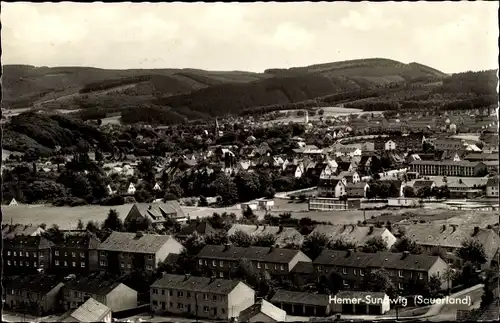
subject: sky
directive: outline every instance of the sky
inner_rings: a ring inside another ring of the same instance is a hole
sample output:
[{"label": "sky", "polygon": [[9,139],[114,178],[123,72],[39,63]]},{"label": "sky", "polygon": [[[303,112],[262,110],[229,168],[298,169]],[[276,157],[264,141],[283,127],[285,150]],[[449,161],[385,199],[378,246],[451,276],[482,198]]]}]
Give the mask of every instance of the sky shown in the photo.
[{"label": "sky", "polygon": [[397,3],[393,2],[249,3],[68,3],[50,3],[2,2],[2,64],[25,64],[37,66],[88,66],[111,69],[148,68],[196,68],[210,70],[240,70],[261,72],[269,68],[284,68],[363,58],[390,58],[405,63],[416,62],[427,65],[447,73],[498,68],[498,40],[497,1],[477,2],[437,2]]}]

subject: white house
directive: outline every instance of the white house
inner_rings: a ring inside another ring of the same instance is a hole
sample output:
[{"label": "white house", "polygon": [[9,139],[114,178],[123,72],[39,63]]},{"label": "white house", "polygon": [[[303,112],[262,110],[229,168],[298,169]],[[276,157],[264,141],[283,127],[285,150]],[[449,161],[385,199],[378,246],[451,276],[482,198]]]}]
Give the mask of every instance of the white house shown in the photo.
[{"label": "white house", "polygon": [[294,177],[298,179],[299,178],[301,178],[305,171],[304,166],[302,162],[300,162],[297,166],[295,170]]},{"label": "white house", "polygon": [[10,201],[9,206],[17,206],[18,204],[18,203],[15,198],[12,198],[11,203]]},{"label": "white house", "polygon": [[347,183],[355,183],[353,184],[360,182],[361,179],[358,173],[356,172],[350,172],[342,171],[344,172],[340,172],[340,174],[336,177],[343,179],[344,179],[344,185],[347,185]]},{"label": "white house", "polygon": [[389,199],[388,197],[388,206],[393,207],[414,207],[418,206],[418,198],[410,198],[400,197],[394,198],[390,197]]},{"label": "white house", "polygon": [[159,184],[157,183],[156,183],[153,189],[155,191],[161,191],[161,188]]},{"label": "white house", "polygon": [[134,195],[136,191],[135,185],[132,183],[130,183],[128,188],[127,190],[127,194],[132,195]]},{"label": "white house", "polygon": [[337,171],[338,165],[335,160],[329,160],[328,159],[327,164],[320,174],[320,178],[323,179],[330,178],[328,177],[334,176],[334,175]]},{"label": "white house", "polygon": [[249,208],[253,211],[257,210],[258,206],[258,204],[254,202],[248,202],[246,203],[241,203],[240,206],[242,211],[245,211]]},{"label": "white house", "polygon": [[269,210],[273,208],[274,206],[274,200],[260,200],[259,199],[258,204],[259,209],[264,210]]},{"label": "white house", "polygon": [[107,188],[108,195],[112,195],[116,192],[115,191],[114,192],[109,184],[108,183],[106,190]]},{"label": "white house", "polygon": [[321,196],[327,196],[331,194],[332,195],[337,198],[338,198],[346,194],[346,182],[345,178],[340,179],[342,178],[335,177],[337,178],[324,179],[320,179],[318,186],[318,195]]},{"label": "white house", "polygon": [[390,140],[386,142],[384,146],[385,150],[395,150],[396,148],[396,143],[394,141]]},{"label": "white house", "polygon": [[498,197],[499,195],[499,178],[497,177],[493,177],[495,178],[489,178],[486,185],[486,195],[489,197]]}]

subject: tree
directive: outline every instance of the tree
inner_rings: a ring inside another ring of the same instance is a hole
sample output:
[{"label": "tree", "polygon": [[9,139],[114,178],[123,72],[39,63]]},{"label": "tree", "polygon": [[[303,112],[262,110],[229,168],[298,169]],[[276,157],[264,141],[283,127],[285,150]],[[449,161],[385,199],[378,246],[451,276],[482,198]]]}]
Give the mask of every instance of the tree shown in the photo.
[{"label": "tree", "polygon": [[473,263],[475,266],[486,263],[487,259],[484,247],[478,240],[474,239],[467,239],[462,242],[462,247],[457,250],[457,256],[463,259],[464,261]]},{"label": "tree", "polygon": [[428,290],[429,296],[434,296],[434,297],[438,296],[441,289],[442,282],[440,278],[436,275],[432,275],[429,280],[428,286]]},{"label": "tree", "polygon": [[397,252],[402,252],[407,251],[411,253],[409,254],[422,254],[423,251],[421,247],[415,242],[410,239],[410,238],[404,236],[398,240],[392,247],[392,251]]},{"label": "tree", "polygon": [[80,219],[79,218],[77,226],[77,230],[82,230],[86,227],[85,226],[82,220]]},{"label": "tree", "polygon": [[53,224],[52,226],[43,233],[43,236],[49,240],[55,243],[55,244],[59,244],[63,242],[64,240],[64,235],[57,224]]},{"label": "tree", "polygon": [[458,278],[459,283],[463,284],[465,288],[466,287],[474,286],[480,282],[480,278],[475,266],[475,264],[471,262],[466,262],[463,266],[460,274]]},{"label": "tree", "polygon": [[206,245],[205,238],[195,231],[193,234],[189,235],[183,243],[185,247],[187,254],[193,256],[199,253],[203,248]]},{"label": "tree", "polygon": [[346,239],[340,238],[330,243],[329,248],[329,249],[338,250],[347,250],[352,249],[356,250],[357,248],[357,246],[355,242],[349,241],[344,240]]},{"label": "tree", "polygon": [[177,197],[177,199],[183,197],[184,193],[182,188],[177,184],[176,185],[175,183],[170,185],[167,191],[167,195],[172,195]]},{"label": "tree", "polygon": [[123,231],[123,223],[119,216],[118,212],[114,209],[110,209],[110,210],[107,217],[103,223],[103,229],[107,229],[113,231],[119,231],[117,232]]},{"label": "tree", "polygon": [[320,255],[323,250],[327,249],[330,245],[330,238],[326,235],[322,233],[315,232],[305,237],[302,247],[302,251],[310,258],[314,260]]},{"label": "tree", "polygon": [[383,238],[379,236],[375,236],[377,237],[373,237],[368,240],[367,241],[363,247],[363,252],[376,253],[374,252],[382,251],[386,251],[387,249],[387,245]]},{"label": "tree", "polygon": [[242,213],[243,219],[245,222],[246,223],[251,224],[255,224],[258,218],[253,212],[253,210],[248,206]]},{"label": "tree", "polygon": [[227,206],[234,205],[238,200],[238,193],[236,185],[225,173],[220,173],[216,178],[214,182],[213,181],[213,186],[217,194],[221,197],[221,201],[223,206]]},{"label": "tree", "polygon": [[447,286],[448,296],[451,292],[452,282],[454,281],[457,276],[457,275],[456,271],[452,268],[448,266],[443,274],[443,279],[447,282]]},{"label": "tree", "polygon": [[198,204],[198,206],[202,207],[206,207],[208,206],[208,202],[206,197],[204,196],[200,196]]},{"label": "tree", "polygon": [[321,109],[318,111],[318,115],[323,116],[324,115],[324,111],[325,110]]},{"label": "tree", "polygon": [[206,244],[211,245],[223,245],[229,242],[229,240],[228,236],[226,232],[222,230],[217,231],[209,234],[204,237],[205,239]]},{"label": "tree", "polygon": [[388,294],[392,294],[394,290],[394,284],[391,279],[389,274],[386,270],[382,268],[383,269],[377,269],[370,272],[367,276],[366,280],[368,283],[368,290],[375,292],[384,292]]},{"label": "tree", "polygon": [[230,242],[236,246],[241,247],[248,247],[252,245],[253,243],[253,237],[243,231],[239,230],[229,237]]},{"label": "tree", "polygon": [[271,247],[275,245],[277,238],[277,236],[273,234],[269,233],[265,234],[263,234],[255,236],[253,240],[253,244],[254,246],[265,247]]},{"label": "tree", "polygon": [[403,195],[406,199],[407,198],[415,197],[415,193],[413,187],[407,186],[406,185],[403,189]]}]

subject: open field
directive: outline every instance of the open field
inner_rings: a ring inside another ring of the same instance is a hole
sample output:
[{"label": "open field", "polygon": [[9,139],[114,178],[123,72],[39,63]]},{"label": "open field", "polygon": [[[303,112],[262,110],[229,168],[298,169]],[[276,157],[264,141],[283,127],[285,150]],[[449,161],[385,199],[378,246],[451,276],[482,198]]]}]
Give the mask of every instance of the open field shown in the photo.
[{"label": "open field", "polygon": [[[98,205],[74,207],[58,207],[43,205],[29,205],[7,206],[2,206],[3,220],[4,223],[16,223],[28,225],[29,224],[38,224],[45,223],[49,226],[53,224],[58,224],[61,229],[75,229],[79,219],[85,222],[92,220],[101,222],[105,220],[110,209],[115,209],[123,220],[126,217],[133,204],[126,204],[117,206],[98,206]],[[199,218],[210,216],[215,212],[221,213],[224,212],[233,212],[240,216],[241,210],[234,207],[230,208],[213,208],[183,207],[184,212],[192,218],[201,217]]]}]

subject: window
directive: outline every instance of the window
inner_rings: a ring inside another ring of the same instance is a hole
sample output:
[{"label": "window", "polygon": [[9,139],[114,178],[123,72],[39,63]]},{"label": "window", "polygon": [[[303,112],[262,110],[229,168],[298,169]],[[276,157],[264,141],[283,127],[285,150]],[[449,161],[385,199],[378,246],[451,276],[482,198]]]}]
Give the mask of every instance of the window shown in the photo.
[{"label": "window", "polygon": [[14,256],[17,256],[17,254],[15,250],[13,253]]},{"label": "window", "polygon": [[36,258],[36,256],[37,256],[35,252],[33,252],[32,255],[32,257]]},{"label": "window", "polygon": [[221,309],[223,315],[224,313],[225,315],[225,309]]},{"label": "window", "polygon": [[124,263],[122,262],[121,261],[120,267],[123,268],[125,267]]},{"label": "window", "polygon": [[11,261],[9,260],[8,259],[7,263],[10,267],[11,264]]},{"label": "window", "polygon": [[421,281],[423,278],[423,274],[422,273],[418,273],[418,277]]},{"label": "window", "polygon": [[42,258],[44,258],[44,254],[42,253],[40,253],[39,257]]},{"label": "window", "polygon": [[85,268],[85,262],[81,262],[81,268]]},{"label": "window", "polygon": [[191,296],[190,292],[187,292],[186,296],[188,299],[192,297]]},{"label": "window", "polygon": [[77,298],[78,296],[78,292],[74,292],[74,298]]},{"label": "window", "polygon": [[276,270],[278,270],[278,266],[276,263],[274,266],[275,271]]},{"label": "window", "polygon": [[127,264],[127,268],[130,269],[131,268],[131,264],[129,264],[131,263]]},{"label": "window", "polygon": [[148,260],[153,260],[153,255],[148,255]]},{"label": "window", "polygon": [[85,258],[85,254],[86,253],[82,252],[80,253],[80,257]]},{"label": "window", "polygon": [[11,255],[11,251],[7,251],[7,255],[10,256]]},{"label": "window", "polygon": [[219,277],[222,278],[224,277],[223,272],[219,272]]},{"label": "window", "polygon": [[404,271],[399,270],[398,273],[399,278],[400,277],[404,277],[403,272]]},{"label": "window", "polygon": [[106,256],[106,254],[103,250],[100,254],[102,257]]},{"label": "window", "polygon": [[178,307],[179,309],[183,309],[184,308],[184,304],[180,303],[178,303]]},{"label": "window", "polygon": [[183,293],[184,292],[180,291],[177,293],[178,297],[183,297]]},{"label": "window", "polygon": [[161,295],[165,295],[165,290],[162,290],[161,293]]},{"label": "window", "polygon": [[17,261],[14,261],[14,266],[17,266]]},{"label": "window", "polygon": [[29,257],[29,252],[26,252],[25,255],[27,257]]},{"label": "window", "polygon": [[280,270],[284,271],[285,269],[284,265],[282,263],[280,266]]},{"label": "window", "polygon": [[401,291],[403,288],[403,284],[402,283],[398,283],[398,287]]},{"label": "window", "polygon": [[208,294],[204,294],[204,300],[208,300]]},{"label": "window", "polygon": [[55,256],[59,256],[59,251],[57,250],[54,251]]},{"label": "window", "polygon": [[64,256],[68,256],[68,253],[66,252],[65,251]]},{"label": "window", "polygon": [[260,262],[257,262],[257,268],[259,268],[260,270],[261,266]]},{"label": "window", "polygon": [[59,266],[59,261],[57,260],[55,260],[55,265],[58,266]]},{"label": "window", "polygon": [[214,259],[212,262],[212,266],[216,266],[216,262]]},{"label": "window", "polygon": [[317,271],[320,272],[322,271],[322,266],[320,265],[317,266]]},{"label": "window", "polygon": [[23,266],[23,262],[21,260],[19,263],[20,266]]},{"label": "window", "polygon": [[208,306],[204,306],[203,308],[204,312],[209,312],[209,307]]},{"label": "window", "polygon": [[106,266],[105,262],[104,261],[100,261],[100,265],[102,266]]},{"label": "window", "polygon": [[171,289],[169,292],[169,296],[173,296],[173,292]]},{"label": "window", "polygon": [[173,303],[171,301],[169,304],[170,309],[171,308],[173,307]]},{"label": "window", "polygon": [[343,280],[343,285],[345,286],[349,285],[348,284],[346,280]]},{"label": "window", "polygon": [[267,269],[268,269],[268,264],[266,264],[268,263],[264,264],[264,268]]},{"label": "window", "polygon": [[353,273],[356,277],[357,273],[357,270],[355,269],[353,269]]},{"label": "window", "polygon": [[76,267],[76,262],[72,262],[72,267]]},{"label": "window", "polygon": [[343,274],[347,274],[347,268],[343,268],[342,271]]},{"label": "window", "polygon": [[217,301],[217,296],[215,295],[213,295],[213,301]]},{"label": "window", "polygon": [[158,294],[158,290],[155,288],[153,288],[152,291],[153,294]]},{"label": "window", "polygon": [[199,261],[199,265],[203,265],[203,262],[200,258]]},{"label": "window", "polygon": [[72,257],[76,257],[76,253],[74,252],[72,252]]},{"label": "window", "polygon": [[223,261],[220,261],[219,264],[220,267],[223,267]]},{"label": "window", "polygon": [[20,258],[21,257],[23,256],[23,252],[21,250],[19,253]]}]

